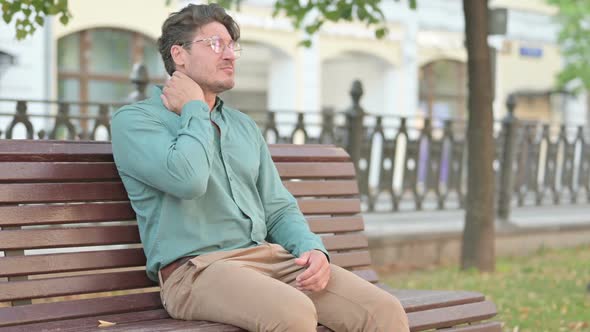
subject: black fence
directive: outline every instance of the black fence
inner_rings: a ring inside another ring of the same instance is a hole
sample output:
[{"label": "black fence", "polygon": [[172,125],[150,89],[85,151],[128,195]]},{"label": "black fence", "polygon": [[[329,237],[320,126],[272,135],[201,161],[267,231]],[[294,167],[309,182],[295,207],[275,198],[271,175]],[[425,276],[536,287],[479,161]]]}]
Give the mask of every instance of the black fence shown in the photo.
[{"label": "black fence", "polygon": [[[349,109],[338,111],[328,109],[312,112],[245,110],[258,124],[269,143],[334,144],[345,147],[355,161],[365,211],[387,211],[462,208],[466,192],[466,122],[462,120],[438,120],[366,113],[361,107],[362,87],[360,82],[355,81],[350,92],[352,100]],[[590,142],[587,128],[519,121],[514,114],[515,98],[509,98],[507,116],[494,124],[496,155],[494,165],[499,217],[507,219],[512,206],[590,202]],[[123,103],[87,103],[56,101],[32,101],[2,99],[0,103],[0,127],[0,138],[110,140],[110,117]],[[146,80],[133,82],[137,88],[129,98],[135,100],[145,98]]]}]

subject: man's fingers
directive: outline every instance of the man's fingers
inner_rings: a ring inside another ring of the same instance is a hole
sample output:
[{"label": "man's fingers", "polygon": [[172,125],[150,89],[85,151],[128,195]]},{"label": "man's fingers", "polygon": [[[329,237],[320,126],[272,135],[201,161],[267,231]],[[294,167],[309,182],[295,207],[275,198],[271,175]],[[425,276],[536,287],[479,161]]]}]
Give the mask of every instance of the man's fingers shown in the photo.
[{"label": "man's fingers", "polygon": [[321,285],[329,276],[329,264],[328,266],[327,264],[320,267],[319,270],[308,278],[301,281],[297,284],[301,287],[305,288],[307,287],[311,287],[317,284],[317,285]]},{"label": "man's fingers", "polygon": [[311,277],[319,271],[321,266],[319,266],[317,262],[311,261],[308,268],[296,278],[297,282],[301,283]]},{"label": "man's fingers", "polygon": [[310,254],[311,256],[310,252],[306,252],[302,254],[301,255],[300,257],[295,259],[295,263],[298,265],[303,266],[307,265],[309,262]]},{"label": "man's fingers", "polygon": [[322,256],[311,256],[309,262],[310,262],[309,266],[306,271],[299,275],[296,279],[299,284],[304,284],[304,280],[305,281],[311,278],[315,275],[319,273],[327,267],[329,267],[329,265],[325,259],[323,259],[323,253]]}]

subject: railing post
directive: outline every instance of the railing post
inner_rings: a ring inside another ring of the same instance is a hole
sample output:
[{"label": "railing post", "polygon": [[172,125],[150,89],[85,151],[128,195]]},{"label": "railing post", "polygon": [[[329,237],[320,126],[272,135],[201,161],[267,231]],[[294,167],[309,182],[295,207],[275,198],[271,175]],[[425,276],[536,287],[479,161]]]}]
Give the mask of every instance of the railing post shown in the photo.
[{"label": "railing post", "polygon": [[359,162],[361,153],[361,149],[363,137],[363,129],[364,111],[360,105],[360,99],[363,94],[363,89],[362,84],[359,80],[355,80],[352,85],[350,92],[350,95],[352,99],[352,105],[346,112],[347,126],[348,136],[346,148],[354,163],[357,173],[359,172]]},{"label": "railing post", "polygon": [[[281,139],[279,135],[278,128],[277,128],[275,112],[271,111],[270,110],[267,114],[267,118],[265,126],[264,131],[263,130],[265,140],[270,144],[272,143],[276,144],[277,143],[281,143]],[[273,134],[274,136],[274,141],[270,140],[269,139],[269,133]]]},{"label": "railing post", "polygon": [[133,67],[132,71],[129,77],[130,81],[135,87],[134,91],[132,91],[126,99],[126,103],[127,102],[131,103],[143,100],[147,98],[146,92],[146,88],[149,82],[149,77],[148,73],[147,68],[143,63],[136,63]]},{"label": "railing post", "polygon": [[34,131],[33,126],[29,119],[29,116],[27,112],[28,107],[27,105],[27,101],[19,100],[16,106],[16,112],[11,123],[9,125],[6,132],[6,139],[13,139],[13,130],[17,124],[21,123],[25,126],[27,133],[27,139],[34,139]]},{"label": "railing post", "polygon": [[506,105],[508,112],[502,121],[504,137],[500,174],[499,190],[497,215],[500,221],[507,223],[509,222],[511,208],[512,194],[514,190],[514,175],[513,168],[515,153],[516,151],[515,146],[516,132],[518,124],[518,119],[515,117],[514,112],[516,105],[516,98],[514,94],[510,94],[506,102]]},{"label": "railing post", "polygon": [[324,144],[332,144],[336,142],[334,130],[334,112],[333,108],[322,108],[322,126],[319,138],[319,143]]}]

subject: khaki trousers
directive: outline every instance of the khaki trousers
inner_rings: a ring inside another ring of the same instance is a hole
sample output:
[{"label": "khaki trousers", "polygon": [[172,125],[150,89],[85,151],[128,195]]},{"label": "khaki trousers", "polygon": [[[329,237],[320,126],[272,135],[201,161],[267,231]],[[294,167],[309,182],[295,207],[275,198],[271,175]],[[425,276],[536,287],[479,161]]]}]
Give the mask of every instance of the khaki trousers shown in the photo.
[{"label": "khaki trousers", "polygon": [[395,297],[352,273],[335,265],[331,265],[331,277],[326,288],[318,292],[310,292],[300,291],[293,286],[297,275],[306,269],[294,264],[295,257],[279,245],[265,243],[257,247],[212,253],[195,257],[177,269],[170,275],[161,289],[162,302],[167,311],[173,318],[185,320],[205,320],[229,324],[251,331],[316,331],[317,322],[337,332],[346,331],[374,331],[405,332],[409,331],[407,317],[400,303]]}]

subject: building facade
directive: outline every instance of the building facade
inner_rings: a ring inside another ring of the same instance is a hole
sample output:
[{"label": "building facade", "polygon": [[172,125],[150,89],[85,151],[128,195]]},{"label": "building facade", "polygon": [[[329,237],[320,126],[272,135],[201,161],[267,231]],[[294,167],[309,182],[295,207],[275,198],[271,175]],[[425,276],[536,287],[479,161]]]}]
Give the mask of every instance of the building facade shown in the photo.
[{"label": "building facade", "polygon": [[[289,20],[282,17],[272,18],[272,0],[251,0],[242,2],[240,10],[231,12],[241,26],[243,51],[236,68],[236,88],[223,94],[227,103],[242,110],[286,110],[304,112],[317,112],[326,108],[342,111],[350,106],[349,90],[353,79],[359,79],[363,83],[364,93],[361,103],[368,113],[441,119],[466,117],[467,89],[466,51],[464,45],[464,21],[461,0],[420,0],[418,11],[409,10],[407,0],[383,3],[390,33],[382,40],[376,39],[372,30],[361,24],[326,24],[314,38],[312,48],[296,46],[306,36],[292,28]],[[169,13],[182,7],[191,1],[177,0],[167,7],[164,0],[105,0],[101,1],[80,0],[69,3],[73,18],[65,27],[56,20],[51,20],[31,38],[18,42],[14,40],[14,31],[4,25],[0,26],[0,51],[13,55],[16,60],[0,72],[0,98],[112,102],[121,102],[132,90],[128,77],[134,63],[142,62],[146,65],[152,83],[162,83],[167,78],[155,44],[162,24]],[[558,27],[553,18],[557,11],[540,0],[491,0],[490,7],[508,9],[508,25],[506,35],[489,37],[495,56],[495,116],[500,119],[505,113],[505,102],[509,93],[520,93],[517,115],[525,119],[559,123],[586,124],[586,106],[579,99],[554,94],[556,76],[563,64],[556,42]],[[30,109],[29,113],[46,114],[56,111],[47,106],[39,105],[38,109]]]}]

